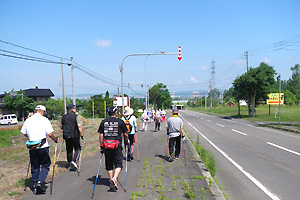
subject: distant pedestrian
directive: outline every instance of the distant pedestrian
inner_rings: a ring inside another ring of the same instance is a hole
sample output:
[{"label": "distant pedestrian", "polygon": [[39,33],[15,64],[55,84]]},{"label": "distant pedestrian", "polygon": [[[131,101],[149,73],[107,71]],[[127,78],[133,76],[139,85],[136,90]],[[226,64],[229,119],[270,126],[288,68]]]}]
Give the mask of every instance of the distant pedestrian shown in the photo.
[{"label": "distant pedestrian", "polygon": [[29,139],[26,143],[29,150],[31,166],[31,172],[33,184],[33,194],[41,193],[45,193],[46,191],[45,181],[47,177],[51,163],[51,160],[49,154],[49,144],[46,139],[47,134],[55,143],[59,143],[59,139],[53,135],[54,130],[50,122],[44,115],[46,115],[46,107],[42,105],[35,106],[34,114],[25,121],[20,132]]},{"label": "distant pedestrian", "polygon": [[[172,112],[173,116],[168,119],[167,122],[167,134],[169,137],[169,149],[170,159],[171,163],[174,159],[178,159],[180,154],[181,140],[185,140],[185,136],[183,128],[183,122],[178,116],[178,109],[173,109]],[[174,145],[175,147],[175,155],[174,152]]]},{"label": "distant pedestrian", "polygon": [[150,118],[148,115],[146,110],[145,110],[141,117],[142,121],[143,131],[147,131],[147,128],[148,122]]},{"label": "distant pedestrian", "polygon": [[[62,116],[60,128],[63,130],[63,139],[64,139],[66,143],[67,159],[68,165],[68,169],[74,170],[78,170],[78,165],[77,165],[81,152],[81,147],[80,136],[83,140],[84,138],[83,133],[83,129],[82,124],[80,118],[76,113],[76,106],[73,104],[69,104],[66,106],[67,110],[67,114],[66,114]],[[73,150],[75,150],[74,157],[73,154]]]},{"label": "distant pedestrian", "polygon": [[122,147],[122,134],[125,141],[128,141],[127,129],[124,122],[120,119],[117,118],[118,114],[118,109],[114,105],[108,109],[109,118],[102,120],[97,133],[100,133],[99,139],[101,148],[100,152],[105,154],[105,165],[110,181],[110,188],[116,190],[118,189],[118,185],[117,179],[123,167],[122,164],[123,160]]},{"label": "distant pedestrian", "polygon": [[155,127],[155,128],[154,132],[159,131],[160,131],[160,124],[162,121],[161,115],[160,115],[159,111],[157,111],[154,117]]},{"label": "distant pedestrian", "polygon": [[135,142],[135,133],[137,133],[137,125],[136,118],[133,114],[133,109],[129,107],[125,107],[124,117],[122,117],[122,119],[125,123],[127,119],[131,125],[132,128],[130,132],[127,131],[128,136],[130,144],[127,145],[129,145],[128,149],[128,153],[127,157],[128,161],[133,160],[133,154]]}]

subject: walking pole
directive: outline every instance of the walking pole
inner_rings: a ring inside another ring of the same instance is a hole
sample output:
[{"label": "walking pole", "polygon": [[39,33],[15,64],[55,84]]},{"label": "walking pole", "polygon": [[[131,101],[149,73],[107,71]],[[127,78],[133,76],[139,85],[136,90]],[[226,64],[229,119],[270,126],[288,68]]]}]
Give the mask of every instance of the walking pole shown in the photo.
[{"label": "walking pole", "polygon": [[184,155],[185,165],[186,167],[186,157],[185,153],[184,140],[182,140],[183,144]]},{"label": "walking pole", "polygon": [[127,183],[127,159],[128,149],[128,145],[125,145],[125,154],[126,152],[125,159],[125,191],[126,193]]},{"label": "walking pole", "polygon": [[168,136],[166,146],[165,155],[164,162],[166,160],[167,150],[169,139],[169,138]]},{"label": "walking pole", "polygon": [[55,149],[54,159],[53,170],[52,179],[50,187],[50,196],[52,193],[53,185],[54,177],[54,173],[56,162],[56,158],[57,148],[57,144],[56,142]]},{"label": "walking pole", "polygon": [[63,138],[62,144],[59,151],[57,158],[58,161],[59,159],[59,157],[64,143],[64,139]]},{"label": "walking pole", "polygon": [[101,153],[101,155],[100,159],[97,173],[94,185],[91,199],[93,199],[94,194],[95,190],[95,188],[99,174],[100,169],[103,155],[103,153]]},{"label": "walking pole", "polygon": [[78,171],[78,176],[80,176],[80,172],[81,162],[82,153],[82,149],[81,148],[79,160],[78,170],[77,173]]},{"label": "walking pole", "polygon": [[27,180],[29,171],[30,163],[31,163],[29,159],[29,161],[27,171],[26,179],[25,180],[25,184],[24,182],[25,186],[24,190],[25,192],[27,188],[26,185]]},{"label": "walking pole", "polygon": [[138,144],[137,131],[135,136],[136,136],[137,151],[138,161],[139,163],[139,151]]}]

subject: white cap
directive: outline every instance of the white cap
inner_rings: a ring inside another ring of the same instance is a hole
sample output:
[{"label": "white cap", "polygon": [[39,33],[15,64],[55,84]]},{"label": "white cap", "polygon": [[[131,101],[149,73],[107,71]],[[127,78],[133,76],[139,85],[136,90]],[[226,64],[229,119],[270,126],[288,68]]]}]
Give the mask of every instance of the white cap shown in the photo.
[{"label": "white cap", "polygon": [[43,105],[37,105],[35,108],[35,110],[42,110],[46,112],[46,107]]}]

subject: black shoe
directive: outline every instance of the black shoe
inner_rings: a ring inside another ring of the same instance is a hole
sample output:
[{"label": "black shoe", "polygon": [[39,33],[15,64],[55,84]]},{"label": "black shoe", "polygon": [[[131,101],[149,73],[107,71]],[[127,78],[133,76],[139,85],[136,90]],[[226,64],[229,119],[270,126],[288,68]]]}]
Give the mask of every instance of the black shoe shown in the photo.
[{"label": "black shoe", "polygon": [[32,191],[35,196],[37,193],[37,189],[35,188],[34,187]]},{"label": "black shoe", "polygon": [[178,160],[179,158],[179,156],[175,156],[175,158],[173,159]]},{"label": "black shoe", "polygon": [[130,159],[133,160],[134,160],[134,158],[131,154],[130,156]]},{"label": "black shoe", "polygon": [[39,180],[36,186],[37,190],[38,191],[42,193],[45,193],[46,192],[46,188],[45,183],[44,183],[40,181]]}]

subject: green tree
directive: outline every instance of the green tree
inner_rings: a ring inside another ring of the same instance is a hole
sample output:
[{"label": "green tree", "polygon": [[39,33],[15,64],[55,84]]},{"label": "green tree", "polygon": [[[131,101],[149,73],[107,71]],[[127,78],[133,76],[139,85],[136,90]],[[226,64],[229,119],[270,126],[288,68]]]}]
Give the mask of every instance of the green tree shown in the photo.
[{"label": "green tree", "polygon": [[24,111],[24,117],[28,116],[27,115],[27,113],[32,112],[33,108],[34,110],[34,106],[33,104],[34,100],[25,95],[24,91],[21,90],[16,92],[17,94],[15,97],[11,98],[10,94],[13,92],[15,92],[13,88],[10,93],[5,92],[4,103],[4,105],[7,109],[8,110],[12,112],[14,111],[18,111],[19,115],[19,118],[21,118]]},{"label": "green tree", "polygon": [[253,117],[254,113],[254,109],[258,99],[263,98],[261,99],[266,99],[268,94],[270,90],[270,85],[274,84],[275,82],[274,77],[276,73],[273,67],[268,65],[265,63],[261,63],[259,67],[255,68],[250,68],[249,72],[244,74],[240,76],[235,79],[233,85],[235,98],[238,100],[243,99],[247,99],[251,100],[247,103],[249,104],[250,102],[251,106],[251,111],[249,108],[249,116]]},{"label": "green tree", "polygon": [[284,103],[287,105],[294,105],[297,100],[296,95],[295,95],[291,92],[289,90],[285,90],[287,91],[284,91]]},{"label": "green tree", "polygon": [[291,77],[288,81],[288,88],[292,93],[296,95],[296,97],[298,100],[299,102],[300,98],[300,68],[299,64],[297,64],[293,67],[291,67],[292,73],[292,79]]},{"label": "green tree", "polygon": [[[64,114],[64,103],[63,99],[56,99],[50,98],[45,102],[40,104],[44,104],[46,107],[47,113],[47,117],[50,119],[56,119]],[[38,104],[37,102],[36,104]]]},{"label": "green tree", "polygon": [[157,83],[157,84],[150,88],[149,91],[149,101],[154,105],[154,109],[160,109],[169,108],[172,104],[172,99],[170,95],[169,91],[166,86],[162,83]]}]

